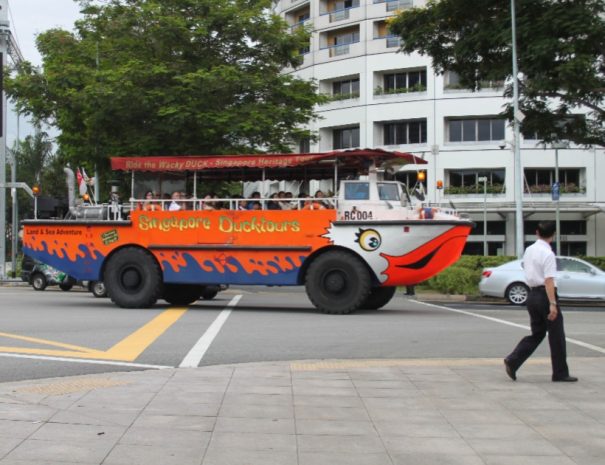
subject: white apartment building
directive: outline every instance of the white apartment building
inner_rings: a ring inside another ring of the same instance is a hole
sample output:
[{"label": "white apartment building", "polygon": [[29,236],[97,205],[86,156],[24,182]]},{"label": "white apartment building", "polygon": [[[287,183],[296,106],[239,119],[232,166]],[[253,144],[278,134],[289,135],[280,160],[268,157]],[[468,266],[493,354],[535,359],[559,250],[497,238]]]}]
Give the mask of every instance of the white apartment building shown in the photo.
[{"label": "white apartment building", "polygon": [[[477,224],[464,253],[483,254],[485,241],[490,255],[515,255],[515,222],[513,130],[499,115],[504,105],[502,82],[485,83],[480,91],[472,92],[459,87],[455,74],[435,75],[429,57],[398,53],[399,39],[388,34],[386,20],[399,10],[423,4],[425,0],[278,0],[273,6],[292,28],[304,26],[313,31],[301,67],[285,71],[303,78],[317,80],[319,91],[330,96],[330,102],[317,108],[320,119],[309,125],[320,135],[317,143],[301,144],[300,151],[322,151],[360,147],[381,148],[413,153],[427,160],[428,165],[408,166],[398,174],[410,185],[415,184],[418,170],[426,171],[425,187],[428,202],[451,205],[469,214]],[[556,150],[539,145],[534,135],[524,134],[520,144],[524,182],[523,210],[526,244],[534,241],[537,221],[555,218],[556,204],[551,195],[551,186],[555,179],[555,158],[558,158],[560,189],[559,209],[560,213],[561,253],[565,255],[605,255],[605,149],[570,146]],[[484,236],[484,214],[488,220]]]}]

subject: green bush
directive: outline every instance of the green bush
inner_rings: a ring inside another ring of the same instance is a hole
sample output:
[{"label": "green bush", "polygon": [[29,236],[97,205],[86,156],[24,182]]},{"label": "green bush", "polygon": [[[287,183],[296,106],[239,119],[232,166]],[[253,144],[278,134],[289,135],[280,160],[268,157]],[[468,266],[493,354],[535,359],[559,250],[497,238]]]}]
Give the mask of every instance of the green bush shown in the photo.
[{"label": "green bush", "polygon": [[439,292],[447,294],[476,294],[477,292],[476,271],[460,266],[456,266],[454,265],[430,279],[428,282],[430,288]]},{"label": "green bush", "polygon": [[578,258],[580,258],[584,260],[605,271],[605,257],[590,257],[582,256]]}]

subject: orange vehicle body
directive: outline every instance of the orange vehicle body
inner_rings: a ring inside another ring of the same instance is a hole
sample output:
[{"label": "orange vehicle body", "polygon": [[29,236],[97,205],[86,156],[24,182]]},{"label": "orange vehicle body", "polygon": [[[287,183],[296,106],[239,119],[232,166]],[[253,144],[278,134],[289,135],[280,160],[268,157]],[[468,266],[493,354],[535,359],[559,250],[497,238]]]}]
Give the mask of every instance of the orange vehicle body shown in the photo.
[{"label": "orange vehicle body", "polygon": [[[342,313],[359,307],[365,298],[380,288],[417,284],[435,275],[455,262],[461,254],[473,224],[470,220],[436,209],[429,219],[425,219],[412,207],[399,202],[397,183],[376,181],[375,175],[372,181],[342,181],[339,198],[332,199],[331,208],[305,209],[303,199],[299,199],[298,209],[270,210],[238,210],[238,201],[228,201],[232,209],[206,210],[203,201],[194,197],[184,209],[169,212],[165,202],[160,208],[146,208],[145,202],[130,198],[126,219],[88,218],[86,208],[74,212],[74,216],[66,220],[30,220],[24,222],[23,252],[64,272],[78,280],[106,281],[108,264],[114,262],[112,270],[122,276],[113,284],[115,296],[120,288],[124,298],[115,303],[124,306],[151,305],[162,293],[149,299],[129,301],[130,296],[146,290],[140,281],[146,278],[148,287],[168,285],[165,299],[175,300],[180,290],[197,286],[238,284],[255,285],[306,285],[312,301],[324,301],[319,307],[329,311],[331,295],[342,300]],[[224,176],[226,167],[238,167],[245,163],[258,163],[254,156],[236,156],[220,158],[198,157],[194,160],[140,160],[118,159],[125,169],[158,170],[164,166],[186,170],[189,165],[199,169],[209,166]],[[369,155],[382,160],[412,155],[365,149],[362,153],[289,155],[285,158],[265,156],[265,164],[271,167],[286,160],[294,166],[318,170],[326,156],[343,157],[341,165],[353,172]],[[333,259],[327,259],[329,271],[315,270],[313,274],[316,284],[308,286],[308,269],[316,259],[325,254],[333,254]],[[158,271],[147,280],[146,271],[136,264],[138,257]],[[345,294],[354,292],[361,284],[355,280],[362,276],[362,292],[349,303]],[[357,198],[358,192],[366,192],[366,200]],[[128,263],[112,258],[121,254]],[[133,256],[127,250],[138,250]],[[321,204],[315,200],[306,204]],[[344,281],[353,283],[346,287]]]},{"label": "orange vehicle body", "polygon": [[[344,246],[329,238],[329,229],[338,224],[334,210],[268,211],[160,211],[154,212],[134,211],[129,221],[115,222],[107,221],[85,222],[41,221],[25,223],[24,253],[61,270],[79,280],[102,280],[104,260],[112,253],[127,245],[140,246],[151,252],[162,267],[164,282],[175,283],[294,285],[303,283],[301,272],[306,259],[324,248]],[[396,256],[376,250],[386,261],[387,266],[377,272],[376,280],[384,285],[411,285],[425,280],[452,264],[459,258],[470,230],[470,224],[455,225],[444,225],[444,232],[426,243]],[[413,234],[415,228],[423,227],[423,220],[385,224],[399,230],[402,237]],[[351,238],[373,225],[366,223],[349,227]],[[369,253],[360,246],[353,253],[360,255]]]}]

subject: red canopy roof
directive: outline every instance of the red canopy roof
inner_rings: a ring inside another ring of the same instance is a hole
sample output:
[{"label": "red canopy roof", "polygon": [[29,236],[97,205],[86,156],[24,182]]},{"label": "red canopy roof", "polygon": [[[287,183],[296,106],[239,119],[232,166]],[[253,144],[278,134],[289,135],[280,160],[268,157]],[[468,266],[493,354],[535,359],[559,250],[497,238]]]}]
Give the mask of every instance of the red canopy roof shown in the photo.
[{"label": "red canopy roof", "polygon": [[427,162],[417,156],[407,153],[377,149],[358,149],[346,151],[336,151],[320,153],[292,154],[270,154],[179,156],[160,157],[156,156],[142,157],[117,157],[111,158],[111,166],[113,170],[134,171],[198,171],[216,169],[261,168],[282,168],[309,165],[322,160],[337,158],[342,161],[363,159],[374,160],[379,164],[388,160],[399,161],[403,164],[411,163],[426,164]]}]

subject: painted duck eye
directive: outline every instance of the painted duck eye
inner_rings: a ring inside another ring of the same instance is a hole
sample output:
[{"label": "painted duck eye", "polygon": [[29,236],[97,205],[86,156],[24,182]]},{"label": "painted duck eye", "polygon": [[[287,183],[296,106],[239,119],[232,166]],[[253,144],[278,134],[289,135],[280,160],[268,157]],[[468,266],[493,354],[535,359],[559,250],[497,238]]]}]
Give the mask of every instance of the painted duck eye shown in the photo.
[{"label": "painted duck eye", "polygon": [[377,230],[370,229],[359,229],[359,231],[356,235],[357,237],[356,242],[358,242],[361,248],[366,251],[373,251],[379,248],[381,244],[381,237]]}]

